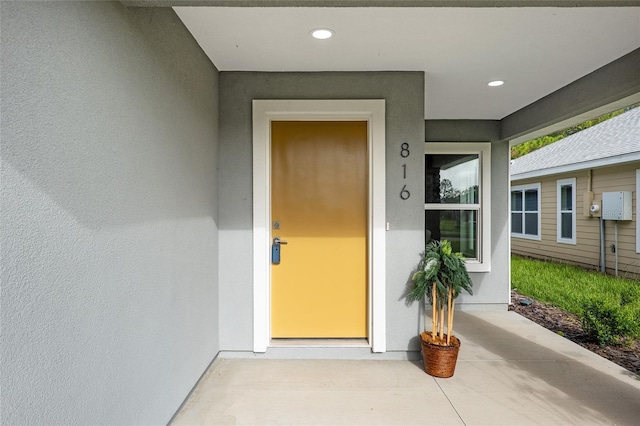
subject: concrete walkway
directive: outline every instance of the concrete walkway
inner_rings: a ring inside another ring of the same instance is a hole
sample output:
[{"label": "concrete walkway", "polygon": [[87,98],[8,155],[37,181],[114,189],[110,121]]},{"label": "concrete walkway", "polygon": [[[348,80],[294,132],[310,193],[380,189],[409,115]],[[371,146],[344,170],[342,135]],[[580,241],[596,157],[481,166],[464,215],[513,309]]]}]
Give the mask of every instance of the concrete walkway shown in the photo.
[{"label": "concrete walkway", "polygon": [[606,360],[512,312],[456,313],[456,335],[463,341],[454,378],[436,379],[425,374],[420,363],[409,361],[232,359],[219,358],[212,365],[174,420],[173,425],[262,425],[266,424],[297,425],[555,425],[563,424],[588,425],[640,425],[640,378]]}]

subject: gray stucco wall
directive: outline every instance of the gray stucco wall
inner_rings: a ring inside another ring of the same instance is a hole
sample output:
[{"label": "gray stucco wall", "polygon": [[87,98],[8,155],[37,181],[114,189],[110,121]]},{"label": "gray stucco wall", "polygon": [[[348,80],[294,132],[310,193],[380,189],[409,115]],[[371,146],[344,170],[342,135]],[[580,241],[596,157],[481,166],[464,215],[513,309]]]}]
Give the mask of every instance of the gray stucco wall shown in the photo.
[{"label": "gray stucco wall", "polygon": [[[389,351],[406,351],[418,332],[420,317],[417,304],[407,307],[403,298],[407,282],[423,248],[424,228],[424,156],[424,75],[420,72],[322,73],[274,73],[220,72],[220,79],[220,266],[220,338],[222,350],[237,351],[251,351],[253,335],[252,230],[252,99],[386,99],[386,217],[391,226],[387,236],[386,286],[387,300],[387,346]],[[402,163],[407,163],[407,180],[411,195],[410,200],[402,201],[399,196],[402,185]],[[400,145],[404,142],[410,143],[411,155],[406,159],[400,158]]]},{"label": "gray stucco wall", "polygon": [[218,351],[218,294],[217,131],[217,96],[218,74],[171,9],[128,9],[118,2],[1,2],[1,47],[2,311],[1,424],[166,424]]},{"label": "gray stucco wall", "polygon": [[509,207],[509,171],[510,151],[508,141],[492,142],[491,152],[491,272],[470,273],[473,283],[473,296],[463,293],[457,300],[461,305],[461,310],[507,310],[510,299],[510,262],[509,243],[510,235],[508,223]]}]

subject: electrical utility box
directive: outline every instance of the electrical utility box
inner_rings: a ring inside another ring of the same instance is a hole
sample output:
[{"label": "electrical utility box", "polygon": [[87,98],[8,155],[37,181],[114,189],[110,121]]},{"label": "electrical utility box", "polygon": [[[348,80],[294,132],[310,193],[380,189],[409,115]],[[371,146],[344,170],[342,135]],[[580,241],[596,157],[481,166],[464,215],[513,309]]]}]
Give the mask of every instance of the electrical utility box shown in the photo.
[{"label": "electrical utility box", "polygon": [[632,220],[632,191],[621,191],[617,192],[602,192],[602,219],[607,220]]}]

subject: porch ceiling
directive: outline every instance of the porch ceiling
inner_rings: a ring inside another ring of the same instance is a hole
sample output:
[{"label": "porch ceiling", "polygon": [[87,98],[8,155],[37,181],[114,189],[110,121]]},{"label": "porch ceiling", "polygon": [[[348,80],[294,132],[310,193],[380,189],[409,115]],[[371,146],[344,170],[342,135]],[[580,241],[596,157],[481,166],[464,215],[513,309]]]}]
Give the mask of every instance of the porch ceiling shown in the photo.
[{"label": "porch ceiling", "polygon": [[[173,8],[214,64],[222,71],[425,71],[425,119],[501,119],[640,47],[640,7],[500,7],[452,8],[430,7],[192,7],[181,6]],[[336,32],[333,38],[323,41],[312,39],[309,30],[325,26]],[[505,80],[503,87],[491,88],[486,85],[491,80]]]}]

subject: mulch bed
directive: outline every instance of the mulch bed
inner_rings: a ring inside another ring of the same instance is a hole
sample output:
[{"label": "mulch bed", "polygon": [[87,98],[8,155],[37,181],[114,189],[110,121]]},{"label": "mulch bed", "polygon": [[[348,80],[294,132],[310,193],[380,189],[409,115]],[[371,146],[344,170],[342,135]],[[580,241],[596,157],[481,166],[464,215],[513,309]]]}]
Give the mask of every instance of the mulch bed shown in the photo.
[{"label": "mulch bed", "polygon": [[[640,375],[640,341],[637,340],[629,346],[608,346],[602,347],[595,343],[590,341],[587,335],[583,331],[579,317],[552,306],[537,301],[529,297],[521,296],[515,291],[511,292],[511,304],[509,309],[558,334],[613,362],[635,374]],[[527,302],[533,302],[527,306]]]}]

